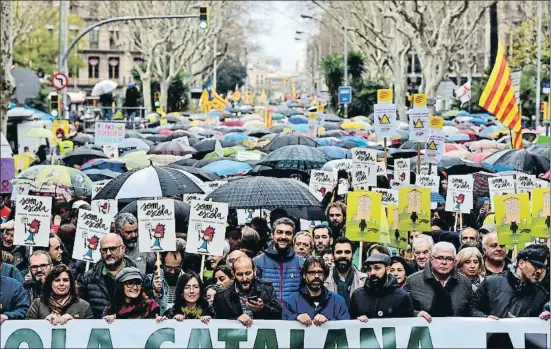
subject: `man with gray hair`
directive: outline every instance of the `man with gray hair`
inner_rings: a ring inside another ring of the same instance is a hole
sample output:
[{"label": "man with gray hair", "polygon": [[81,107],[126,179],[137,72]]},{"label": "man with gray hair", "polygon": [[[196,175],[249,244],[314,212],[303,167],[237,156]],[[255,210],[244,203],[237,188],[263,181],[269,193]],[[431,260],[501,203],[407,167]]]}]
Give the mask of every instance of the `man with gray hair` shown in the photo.
[{"label": "man with gray hair", "polygon": [[150,253],[140,253],[138,245],[138,222],[135,216],[131,213],[127,212],[123,212],[118,214],[115,218],[115,229],[117,234],[121,236],[126,249],[126,256],[131,259],[142,272],[145,276],[147,273],[147,265],[152,262],[151,255]]},{"label": "man with gray hair", "polygon": [[421,234],[413,239],[412,244],[412,250],[414,257],[414,262],[412,263],[412,267],[414,271],[419,271],[424,269],[426,265],[431,259],[431,250],[434,244],[432,237],[427,235]]},{"label": "man with gray hair", "polygon": [[482,240],[482,248],[484,253],[483,258],[484,262],[484,266],[486,270],[486,276],[503,273],[503,272],[507,271],[508,267],[511,262],[507,257],[507,251],[505,245],[499,244],[498,237],[497,233],[493,232],[485,235]]},{"label": "man with gray hair", "polygon": [[295,255],[292,244],[295,227],[294,222],[288,218],[284,217],[276,220],[272,225],[272,240],[269,244],[264,254],[257,256],[253,260],[259,278],[272,281],[277,297],[282,304],[284,299],[288,297],[299,289],[301,277],[300,276],[302,265],[305,260],[301,257]]},{"label": "man with gray hair", "polygon": [[308,231],[300,231],[294,236],[293,241],[293,247],[295,254],[301,257],[305,258],[310,255],[313,249],[313,242],[312,237]]},{"label": "man with gray hair", "polygon": [[407,278],[405,288],[410,294],[412,301],[415,315],[423,318],[430,323],[433,317],[470,316],[471,313],[473,293],[471,283],[466,277],[458,273],[455,267],[456,250],[454,245],[448,242],[439,242],[432,247],[430,263],[421,271],[415,273]]}]

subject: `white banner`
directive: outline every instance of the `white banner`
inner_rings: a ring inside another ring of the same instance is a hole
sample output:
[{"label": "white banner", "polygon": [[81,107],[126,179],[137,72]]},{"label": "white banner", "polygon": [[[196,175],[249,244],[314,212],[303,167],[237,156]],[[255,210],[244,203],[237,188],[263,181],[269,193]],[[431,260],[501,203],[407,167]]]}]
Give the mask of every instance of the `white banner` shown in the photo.
[{"label": "white banner", "polygon": [[190,213],[187,238],[186,252],[189,253],[218,256],[222,256],[223,252],[225,233],[225,226],[229,210],[227,203],[214,202],[210,201],[194,201],[190,204],[191,208]]},{"label": "white banner", "polygon": [[111,325],[102,320],[71,320],[65,325],[52,326],[46,320],[9,320],[3,323],[0,348],[149,348],[309,348],[502,348],[506,347],[517,348],[549,348],[549,322],[534,318],[525,318],[493,320],[482,318],[434,318],[430,324],[421,318],[371,319],[366,323],[355,320],[329,322],[319,327],[315,326],[306,327],[295,321],[277,321],[255,320],[249,329],[234,320],[212,320],[207,326],[198,320],[187,320],[180,322],[170,319],[157,324],[154,320],[115,320]]},{"label": "white banner", "polygon": [[24,195],[19,195],[17,199],[14,230],[14,244],[19,245],[49,247],[49,239],[51,219],[52,197],[44,197]]}]

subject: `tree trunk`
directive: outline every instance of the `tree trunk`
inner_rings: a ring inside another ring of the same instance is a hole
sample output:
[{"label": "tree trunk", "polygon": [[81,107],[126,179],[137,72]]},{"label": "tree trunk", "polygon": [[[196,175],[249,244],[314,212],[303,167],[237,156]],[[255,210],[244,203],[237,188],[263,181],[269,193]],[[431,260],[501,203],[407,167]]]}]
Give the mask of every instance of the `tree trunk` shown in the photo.
[{"label": "tree trunk", "polygon": [[160,83],[161,103],[161,107],[163,111],[168,112],[168,90],[171,83],[172,82],[167,79],[163,79]]},{"label": "tree trunk", "polygon": [[12,40],[12,3],[8,1],[2,1],[0,10],[1,32],[0,40],[1,44],[0,49],[0,69],[1,73],[0,82],[0,132],[6,135],[7,133],[7,123],[8,121],[7,108],[10,102],[14,87],[15,87],[14,79],[10,71],[10,64],[12,57],[12,48],[11,44]]},{"label": "tree trunk", "polygon": [[406,111],[407,82],[407,59],[408,55],[406,54],[410,51],[406,51],[398,55],[399,59],[393,59],[394,65],[393,69],[394,91],[394,98],[397,108],[398,116],[400,121],[408,122],[408,119]]},{"label": "tree trunk", "polygon": [[144,74],[141,78],[142,84],[142,91],[145,110],[146,114],[154,110],[153,108],[151,96],[151,78],[148,74]]}]

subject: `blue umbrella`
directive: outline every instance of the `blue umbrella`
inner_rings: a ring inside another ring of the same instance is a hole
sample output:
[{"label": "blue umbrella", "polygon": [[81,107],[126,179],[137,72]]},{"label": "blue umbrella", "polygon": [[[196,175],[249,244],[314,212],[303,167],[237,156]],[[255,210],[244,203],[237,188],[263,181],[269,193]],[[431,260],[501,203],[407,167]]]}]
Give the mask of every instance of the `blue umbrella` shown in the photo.
[{"label": "blue umbrella", "polygon": [[219,111],[215,109],[213,109],[211,110],[207,113],[208,118],[209,117],[220,117],[220,115],[221,115]]},{"label": "blue umbrella", "polygon": [[321,150],[325,153],[325,155],[328,157],[332,160],[341,159],[349,159],[353,158],[351,152],[347,149],[339,147],[331,146],[322,146],[317,148]]},{"label": "blue umbrella", "polygon": [[296,132],[303,133],[307,133],[310,131],[309,126],[308,124],[294,124],[290,127]]},{"label": "blue umbrella", "polygon": [[216,174],[220,176],[229,176],[244,173],[252,169],[252,168],[249,164],[241,162],[229,160],[221,160],[209,164],[201,168],[205,171],[208,171]]},{"label": "blue umbrella", "polygon": [[294,124],[308,124],[308,119],[306,116],[300,115],[294,115],[290,117],[289,118],[289,123]]},{"label": "blue umbrella", "polygon": [[447,138],[451,141],[457,142],[460,141],[468,141],[470,140],[470,136],[467,134],[462,133],[458,133],[456,134],[451,135]]},{"label": "blue umbrella", "polygon": [[435,192],[431,192],[431,202],[437,202],[435,203],[445,204],[446,201],[445,200],[440,194]]},{"label": "blue umbrella", "polygon": [[316,138],[315,140],[318,145],[321,146],[329,146],[334,145],[337,143],[336,141],[330,138]]},{"label": "blue umbrella", "polygon": [[225,135],[224,136],[224,140],[231,141],[241,141],[241,142],[248,138],[249,137],[245,134],[243,133],[229,133]]},{"label": "blue umbrella", "polygon": [[492,133],[499,131],[503,131],[504,133],[508,133],[508,129],[505,128],[505,127],[498,125],[492,125],[483,129],[479,134],[479,136],[483,137],[487,137]]},{"label": "blue umbrella", "polygon": [[482,119],[474,118],[473,118],[468,122],[478,126],[485,125],[486,123],[486,121]]},{"label": "blue umbrella", "polygon": [[354,143],[359,147],[367,147],[368,143],[363,137],[355,136],[347,136],[341,138],[341,141],[349,141]]},{"label": "blue umbrella", "polygon": [[117,160],[109,159],[93,159],[83,164],[80,169],[83,171],[88,169],[109,170],[114,172],[121,173],[126,172],[125,163]]},{"label": "blue umbrella", "polygon": [[463,110],[458,113],[457,114],[456,116],[470,116],[471,114],[466,111]]}]

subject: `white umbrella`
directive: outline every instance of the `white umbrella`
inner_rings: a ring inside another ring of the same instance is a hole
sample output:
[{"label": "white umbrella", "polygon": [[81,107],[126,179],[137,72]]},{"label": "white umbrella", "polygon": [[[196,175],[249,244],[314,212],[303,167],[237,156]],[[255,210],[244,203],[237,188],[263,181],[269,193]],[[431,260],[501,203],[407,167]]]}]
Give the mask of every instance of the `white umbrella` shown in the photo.
[{"label": "white umbrella", "polygon": [[109,93],[113,91],[117,88],[118,84],[115,82],[111,80],[104,80],[99,82],[98,82],[94,87],[91,93],[92,96],[98,97],[101,95]]},{"label": "white umbrella", "polygon": [[447,136],[458,133],[459,131],[459,129],[455,127],[451,126],[444,126],[443,129],[444,134]]}]

